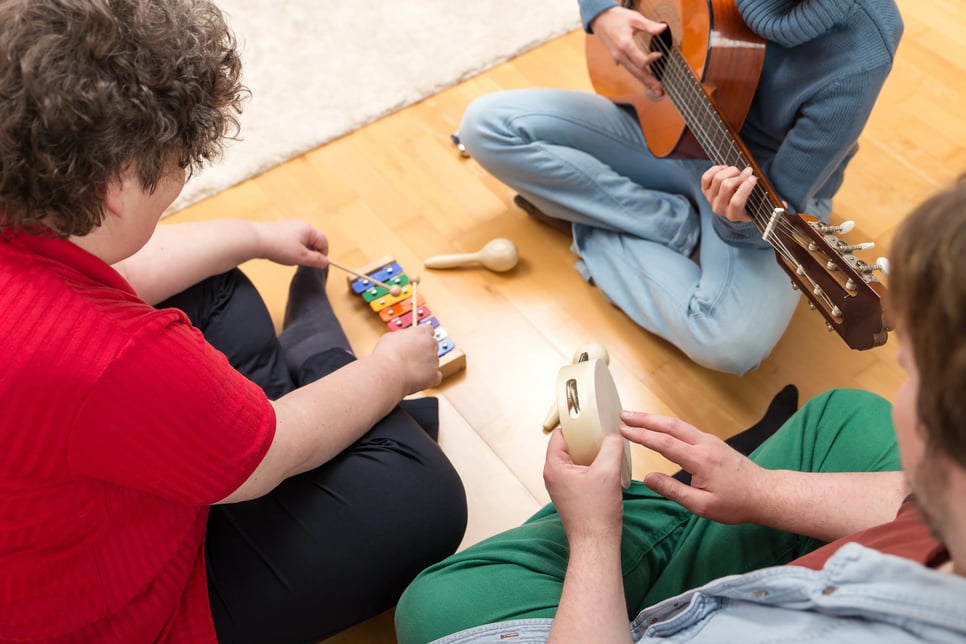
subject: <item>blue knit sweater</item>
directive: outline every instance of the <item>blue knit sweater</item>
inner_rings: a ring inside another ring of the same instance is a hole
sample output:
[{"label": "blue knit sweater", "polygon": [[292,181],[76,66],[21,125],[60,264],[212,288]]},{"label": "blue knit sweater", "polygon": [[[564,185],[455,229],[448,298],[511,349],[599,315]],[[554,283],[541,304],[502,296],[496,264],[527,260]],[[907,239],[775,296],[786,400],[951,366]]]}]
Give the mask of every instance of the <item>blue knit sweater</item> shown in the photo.
[{"label": "blue knit sweater", "polygon": [[[794,211],[803,211],[812,199],[831,199],[843,182],[845,168],[857,149],[857,141],[891,67],[904,26],[894,0],[736,0],[736,6],[748,26],[767,41],[765,61],[756,94],[740,135],[771,184]],[[732,226],[723,218],[715,218],[716,229],[724,239],[738,243],[759,236],[751,226]],[[614,0],[578,0],[585,30],[599,13],[614,6]]]}]

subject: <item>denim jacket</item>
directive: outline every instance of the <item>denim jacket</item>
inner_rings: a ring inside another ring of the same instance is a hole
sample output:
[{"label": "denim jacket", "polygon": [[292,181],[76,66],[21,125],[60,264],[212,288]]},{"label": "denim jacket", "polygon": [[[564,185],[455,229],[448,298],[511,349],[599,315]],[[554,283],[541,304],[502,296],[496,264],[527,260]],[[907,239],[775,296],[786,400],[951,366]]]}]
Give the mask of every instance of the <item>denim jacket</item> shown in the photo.
[{"label": "denim jacket", "polygon": [[[780,566],[719,579],[642,611],[631,624],[633,641],[643,643],[667,641],[707,642],[717,644],[732,642],[838,642],[879,644],[966,641],[966,579],[929,569],[914,562],[851,543],[840,548],[819,571],[796,566]],[[529,619],[477,627],[437,640],[438,644],[460,644],[482,642],[521,644],[546,641],[552,619]]]}]

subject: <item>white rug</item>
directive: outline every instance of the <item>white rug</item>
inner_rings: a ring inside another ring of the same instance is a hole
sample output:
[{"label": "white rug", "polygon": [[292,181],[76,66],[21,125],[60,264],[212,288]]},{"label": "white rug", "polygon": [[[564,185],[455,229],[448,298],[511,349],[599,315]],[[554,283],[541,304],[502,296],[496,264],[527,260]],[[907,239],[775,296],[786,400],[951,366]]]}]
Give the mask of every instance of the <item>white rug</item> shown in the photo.
[{"label": "white rug", "polygon": [[457,83],[579,26],[576,0],[400,0],[384,3],[337,0],[287,0],[278,3],[261,0],[218,0],[241,45],[245,84],[253,91],[241,117],[241,140],[229,142],[222,160],[194,175],[170,211],[178,210]]}]

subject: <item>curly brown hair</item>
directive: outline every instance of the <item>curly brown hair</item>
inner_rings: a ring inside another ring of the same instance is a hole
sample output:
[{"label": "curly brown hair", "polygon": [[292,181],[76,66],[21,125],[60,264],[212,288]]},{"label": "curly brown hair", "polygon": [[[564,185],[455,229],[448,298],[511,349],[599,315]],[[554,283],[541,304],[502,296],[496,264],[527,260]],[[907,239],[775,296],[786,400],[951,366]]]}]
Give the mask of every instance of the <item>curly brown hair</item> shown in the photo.
[{"label": "curly brown hair", "polygon": [[224,139],[238,134],[238,115],[247,90],[240,82],[241,65],[234,37],[217,7],[207,0],[0,0],[0,227],[7,230],[37,230],[47,225],[59,236],[86,235],[102,223],[107,184],[129,170],[136,171],[142,187],[150,193],[175,163],[189,174],[221,154]]},{"label": "curly brown hair", "polygon": [[902,222],[896,233],[890,255],[889,302],[890,311],[909,339],[920,379],[917,414],[925,432],[927,443],[966,469],[966,399],[962,392],[966,379],[966,276],[966,175],[953,186],[927,200]]}]

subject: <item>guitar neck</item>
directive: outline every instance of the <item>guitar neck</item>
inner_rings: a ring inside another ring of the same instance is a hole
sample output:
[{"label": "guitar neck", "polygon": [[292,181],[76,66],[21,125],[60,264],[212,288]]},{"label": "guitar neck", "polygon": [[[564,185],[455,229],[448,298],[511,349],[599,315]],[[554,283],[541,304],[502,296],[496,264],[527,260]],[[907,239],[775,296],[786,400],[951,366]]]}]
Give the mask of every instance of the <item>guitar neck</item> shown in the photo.
[{"label": "guitar neck", "polygon": [[783,203],[769,184],[748,150],[695,75],[678,48],[668,45],[659,38],[654,38],[655,49],[662,52],[662,58],[652,65],[655,76],[661,81],[665,92],[682,116],[690,131],[713,164],[752,169],[758,181],[747,201],[746,209],[762,236],[770,243],[769,227],[777,211],[783,210]]},{"label": "guitar neck", "polygon": [[[637,78],[614,62],[607,49],[593,35],[587,38],[587,64],[595,90],[618,104],[631,106],[637,114],[647,146],[656,157],[675,156],[699,159],[702,152],[716,165],[750,168],[758,180],[747,199],[746,210],[763,240],[773,248],[780,267],[808,300],[811,307],[821,313],[829,329],[837,332],[852,349],[866,349],[885,343],[888,333],[879,295],[885,290],[874,274],[880,264],[869,265],[852,252],[869,246],[847,244],[835,235],[846,230],[846,225],[832,226],[808,215],[786,213],[781,200],[738,135],[754,95],[765,54],[765,43],[747,28],[732,0],[627,0],[623,5],[667,26],[659,35],[637,34],[640,49],[663,54],[651,64],[651,71],[664,87],[664,97],[647,93]],[[674,45],[676,32],[682,45]],[[721,93],[707,88],[721,86]],[[689,15],[687,26],[681,15]]]}]

